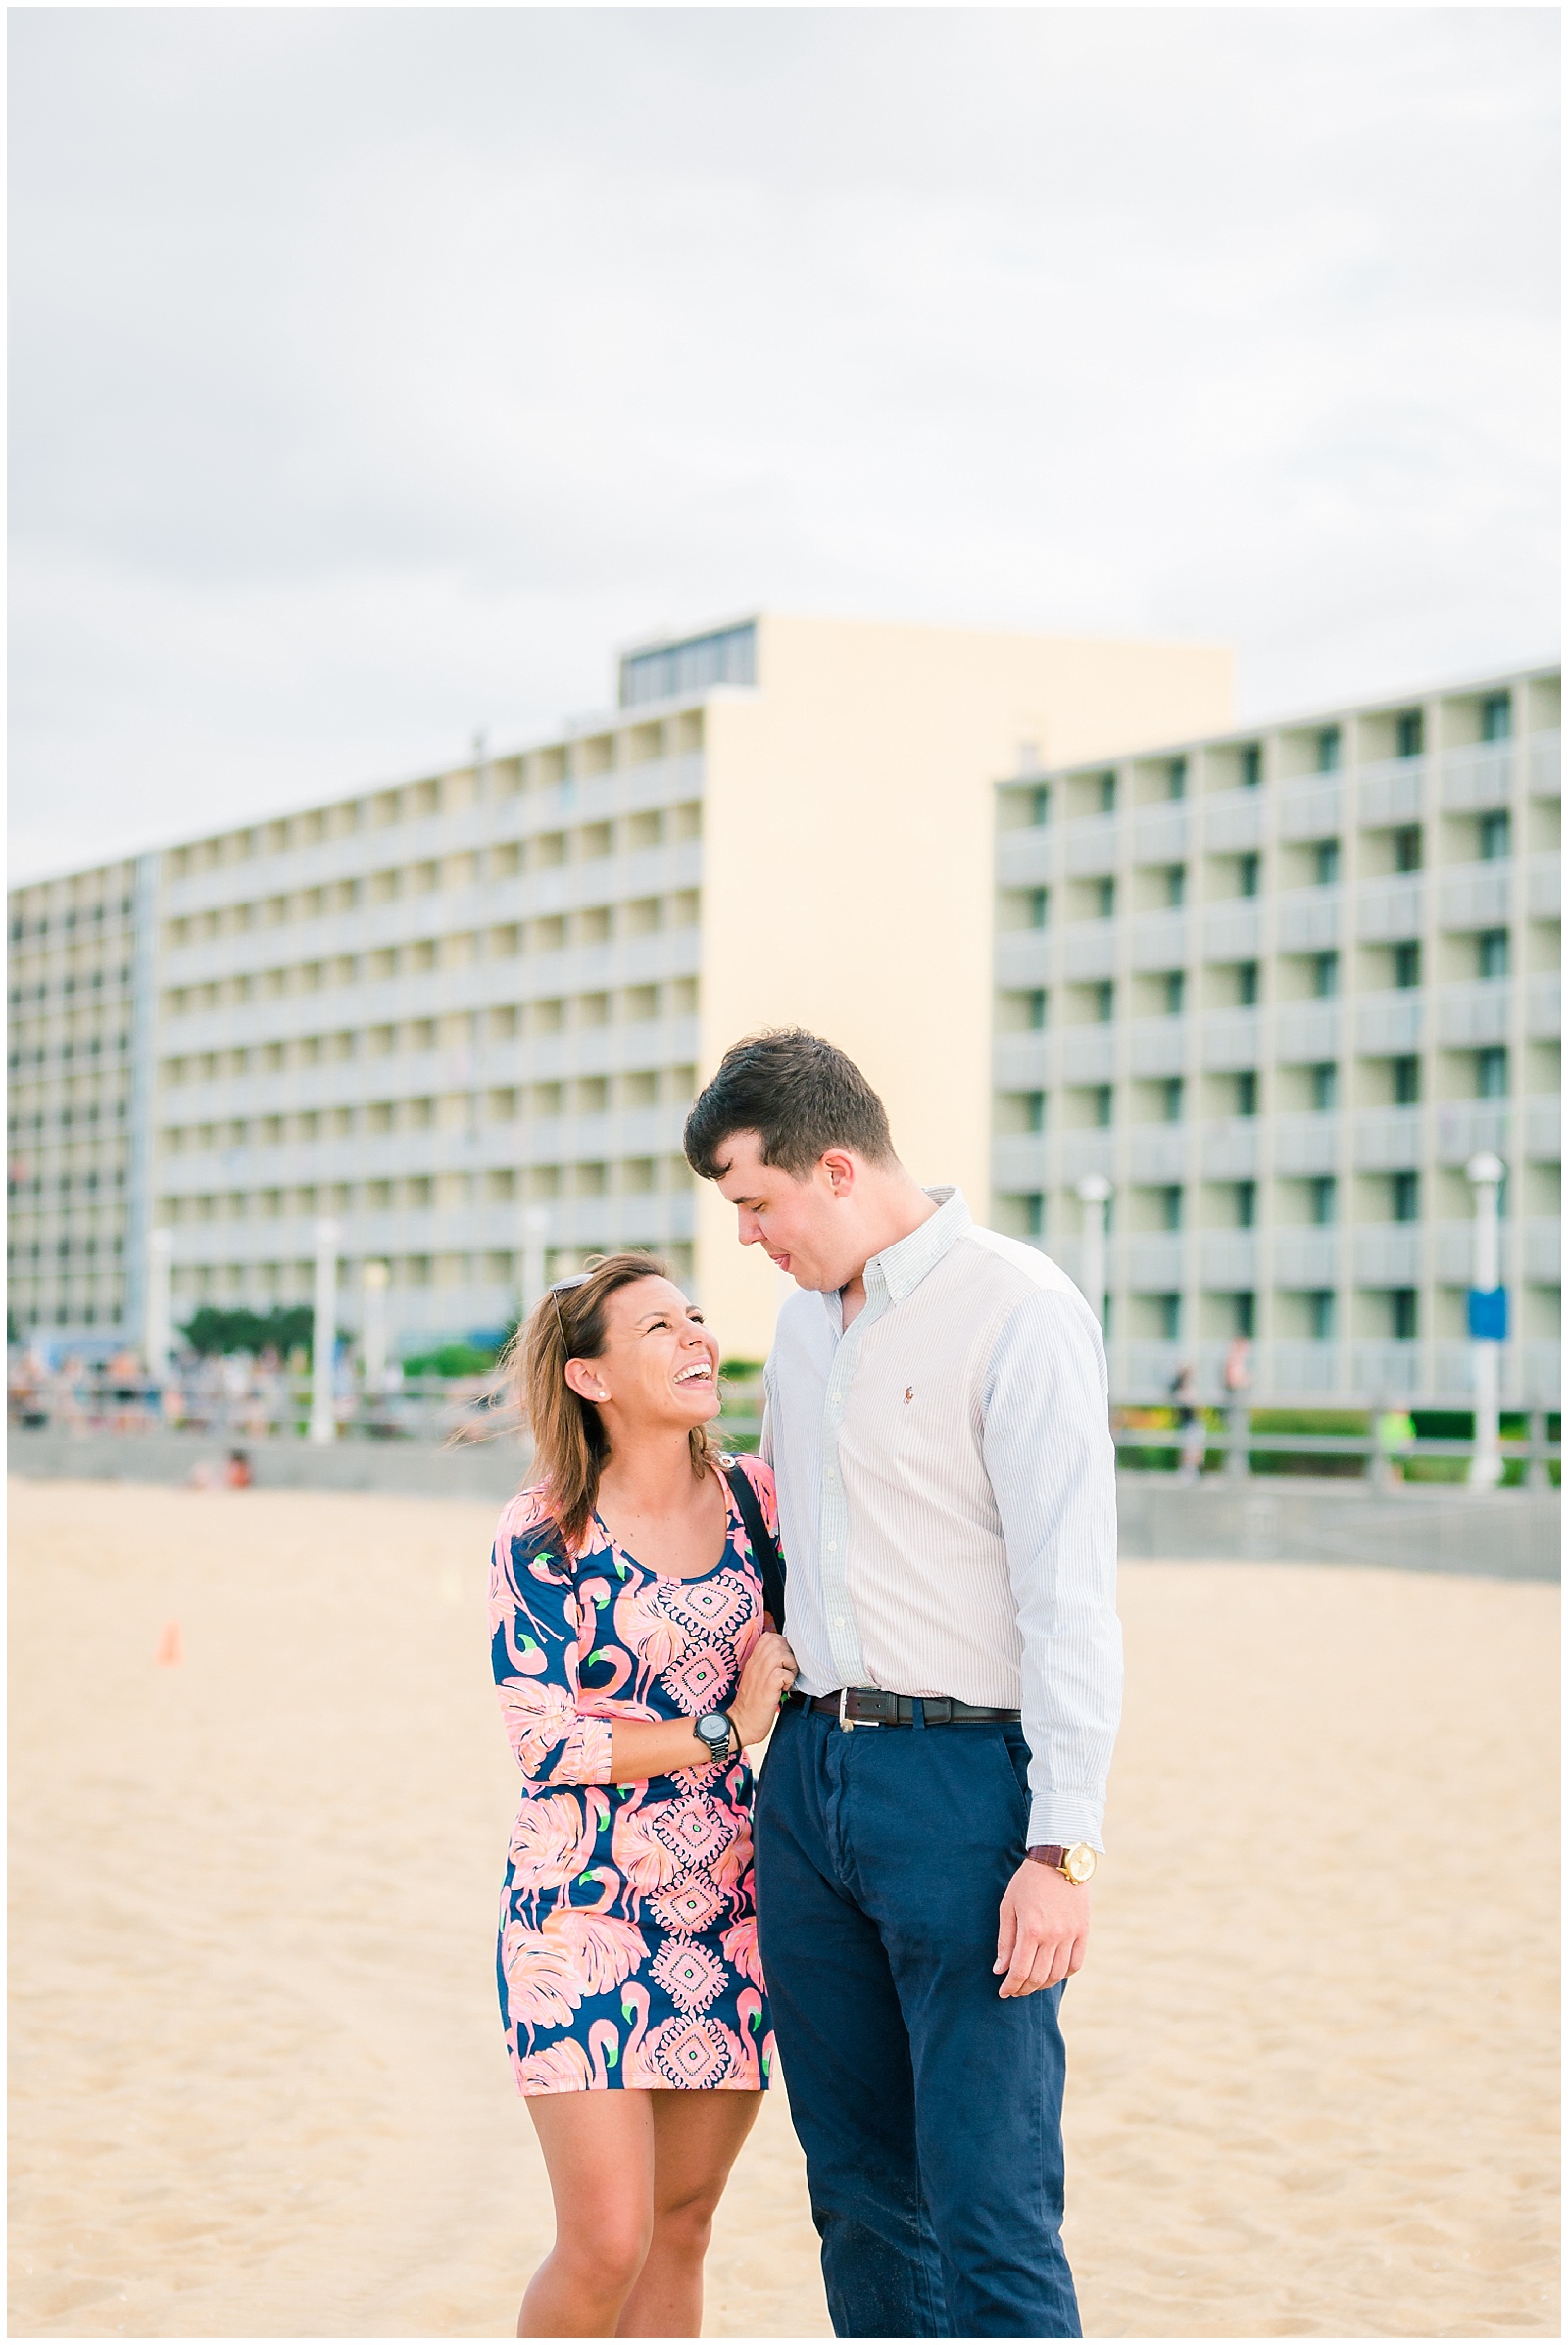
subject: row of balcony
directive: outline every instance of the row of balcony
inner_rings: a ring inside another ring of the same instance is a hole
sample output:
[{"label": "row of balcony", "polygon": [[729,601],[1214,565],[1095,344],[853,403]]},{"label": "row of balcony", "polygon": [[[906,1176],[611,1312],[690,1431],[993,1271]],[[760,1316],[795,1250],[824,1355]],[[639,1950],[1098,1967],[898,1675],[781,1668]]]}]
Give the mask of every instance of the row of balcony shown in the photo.
[{"label": "row of balcony", "polygon": [[[1140,1295],[1251,1292],[1266,1284],[1287,1292],[1324,1291],[1353,1285],[1376,1289],[1415,1287],[1427,1282],[1455,1287],[1468,1287],[1473,1277],[1475,1222],[1461,1221],[1321,1228],[1284,1227],[1268,1231],[1205,1231],[1114,1235],[1107,1241],[1107,1286]],[[1561,1267],[1561,1225],[1554,1219],[1535,1218],[1501,1224],[1504,1277],[1548,1286],[1559,1283]],[[1082,1239],[1066,1235],[1046,1242],[1051,1255],[1076,1276],[1082,1251]]]},{"label": "row of balcony", "polygon": [[[1332,1341],[1277,1339],[1250,1345],[1249,1401],[1253,1405],[1333,1398],[1365,1406],[1397,1400],[1465,1407],[1474,1390],[1474,1350],[1470,1344],[1449,1340],[1416,1341],[1360,1338]],[[1180,1367],[1195,1367],[1200,1397],[1211,1401],[1222,1397],[1227,1343],[1211,1340],[1186,1342],[1132,1338],[1111,1340],[1106,1346],[1112,1392],[1124,1401],[1164,1399]],[[1555,1343],[1522,1340],[1500,1347],[1500,1399],[1507,1407],[1556,1407],[1560,1394],[1560,1351]],[[1289,1446],[1275,1437],[1254,1441],[1257,1448]]]},{"label": "row of balcony", "polygon": [[1459,1169],[1480,1149],[1493,1150],[1508,1161],[1560,1162],[1561,1101],[1554,1094],[1518,1102],[1464,1100],[1420,1107],[1364,1109],[1346,1115],[1327,1112],[1212,1119],[1191,1124],[1141,1123],[1072,1130],[1054,1136],[1037,1133],[998,1135],[992,1147],[993,1184],[998,1193],[1023,1195],[1098,1173],[1155,1186],[1197,1179],[1225,1180],[1328,1175],[1348,1169],[1371,1173],[1417,1169],[1429,1161]]}]

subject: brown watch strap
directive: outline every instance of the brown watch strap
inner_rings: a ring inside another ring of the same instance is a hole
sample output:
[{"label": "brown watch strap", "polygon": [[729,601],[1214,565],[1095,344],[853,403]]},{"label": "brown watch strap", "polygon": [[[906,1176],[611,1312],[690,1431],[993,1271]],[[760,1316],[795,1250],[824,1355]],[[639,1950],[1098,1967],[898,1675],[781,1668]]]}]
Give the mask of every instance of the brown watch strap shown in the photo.
[{"label": "brown watch strap", "polygon": [[1026,1848],[1026,1855],[1031,1860],[1059,1870],[1067,1852],[1065,1844],[1036,1844]]}]

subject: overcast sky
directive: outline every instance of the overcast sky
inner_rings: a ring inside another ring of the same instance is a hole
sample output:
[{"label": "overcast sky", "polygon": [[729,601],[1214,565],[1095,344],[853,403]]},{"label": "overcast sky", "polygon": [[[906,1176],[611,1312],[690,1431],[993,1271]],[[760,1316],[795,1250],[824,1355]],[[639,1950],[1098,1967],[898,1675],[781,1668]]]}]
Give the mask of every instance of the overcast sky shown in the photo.
[{"label": "overcast sky", "polygon": [[1247,717],[1550,655],[1556,645],[1556,13],[1546,10],[109,10],[12,12],[13,874],[24,878],[457,760],[477,726],[507,746],[608,700],[615,642],[750,607],[1236,642]]}]

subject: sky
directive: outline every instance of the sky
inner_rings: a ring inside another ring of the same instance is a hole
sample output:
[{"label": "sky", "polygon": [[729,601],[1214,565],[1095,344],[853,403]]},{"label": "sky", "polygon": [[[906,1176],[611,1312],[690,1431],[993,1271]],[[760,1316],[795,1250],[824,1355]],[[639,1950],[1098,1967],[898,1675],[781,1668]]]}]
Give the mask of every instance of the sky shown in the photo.
[{"label": "sky", "polygon": [[26,879],[459,762],[478,729],[503,750],[610,701],[617,643],[763,607],[817,613],[1235,643],[1243,721],[1553,656],[1557,645],[1557,16],[1552,9],[25,9],[10,14],[12,878]]}]

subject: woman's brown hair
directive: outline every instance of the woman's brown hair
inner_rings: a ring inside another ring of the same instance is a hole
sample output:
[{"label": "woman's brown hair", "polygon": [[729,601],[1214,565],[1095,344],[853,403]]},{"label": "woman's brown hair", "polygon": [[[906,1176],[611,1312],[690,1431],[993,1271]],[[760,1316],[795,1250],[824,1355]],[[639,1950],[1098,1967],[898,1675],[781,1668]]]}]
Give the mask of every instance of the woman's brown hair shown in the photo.
[{"label": "woman's brown hair", "polygon": [[[516,1376],[520,1412],[535,1441],[532,1479],[546,1488],[553,1515],[568,1547],[579,1545],[597,1501],[600,1478],[610,1445],[599,1409],[576,1393],[565,1381],[564,1368],[571,1358],[595,1359],[603,1355],[606,1334],[605,1309],[611,1295],[640,1279],[670,1276],[664,1262],[644,1253],[620,1252],[595,1262],[581,1282],[548,1290],[514,1339],[504,1365]],[[700,1481],[712,1454],[705,1426],[693,1426],[689,1438],[693,1473]]]}]

